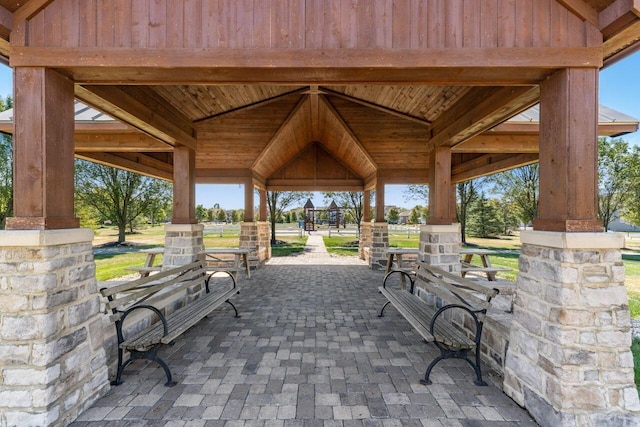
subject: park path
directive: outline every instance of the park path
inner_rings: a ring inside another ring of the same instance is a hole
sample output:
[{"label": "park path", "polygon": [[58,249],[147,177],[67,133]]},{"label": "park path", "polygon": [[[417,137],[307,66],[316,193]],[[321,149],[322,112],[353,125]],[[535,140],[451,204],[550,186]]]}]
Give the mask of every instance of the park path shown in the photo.
[{"label": "park path", "polygon": [[367,266],[366,262],[357,256],[336,256],[329,254],[323,240],[323,232],[315,232],[309,236],[307,242],[302,253],[292,254],[285,257],[273,257],[265,263],[268,265],[298,265],[302,264],[311,265],[352,265]]}]

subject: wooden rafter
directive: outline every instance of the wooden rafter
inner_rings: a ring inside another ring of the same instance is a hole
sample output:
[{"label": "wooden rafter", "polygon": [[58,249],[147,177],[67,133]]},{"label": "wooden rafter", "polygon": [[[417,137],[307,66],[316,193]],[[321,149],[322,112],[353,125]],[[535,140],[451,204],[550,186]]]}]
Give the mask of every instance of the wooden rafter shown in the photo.
[{"label": "wooden rafter", "polygon": [[640,2],[637,0],[617,0],[601,12],[599,16],[600,22],[600,29],[605,40],[606,40],[624,30],[640,18]]},{"label": "wooden rafter", "polygon": [[26,39],[28,28],[28,21],[54,1],[55,0],[30,0],[13,13],[13,22],[11,36],[11,46],[26,46]]},{"label": "wooden rafter", "polygon": [[333,96],[379,111],[398,117],[426,126],[431,126],[431,121],[404,113],[367,101],[336,91],[323,87],[319,89],[327,95]]},{"label": "wooden rafter", "polygon": [[463,182],[472,179],[537,162],[539,158],[538,153],[525,153],[516,155],[510,154],[488,154],[480,156],[470,161],[452,166],[452,183]]},{"label": "wooden rafter", "polygon": [[272,103],[280,100],[283,98],[291,96],[298,95],[308,90],[309,88],[306,87],[295,90],[279,95],[263,100],[232,109],[219,113],[202,118],[194,121],[194,123],[198,124],[236,112],[243,111],[247,111],[256,108],[268,105]]},{"label": "wooden rafter", "polygon": [[141,133],[109,133],[105,134],[93,133],[80,133],[76,132],[74,137],[75,141],[75,148],[76,152],[172,152],[172,147],[149,136]]},{"label": "wooden rafter", "polygon": [[133,172],[159,179],[173,181],[173,164],[162,162],[154,158],[141,153],[124,153],[76,152],[75,155],[78,158]]},{"label": "wooden rafter", "polygon": [[471,91],[463,97],[451,108],[433,122],[432,137],[428,144],[430,148],[445,146],[454,147],[458,144],[493,127],[536,103],[539,96],[539,87],[523,87],[477,88]]},{"label": "wooden rafter", "polygon": [[108,114],[134,128],[159,140],[171,145],[181,144],[195,149],[196,145],[195,132],[192,122],[187,119],[177,112],[165,107],[160,110],[153,110],[142,100],[129,94],[118,87],[92,86],[84,86],[76,85],[76,97],[91,106]]},{"label": "wooden rafter", "polygon": [[588,22],[592,24],[597,28],[599,27],[599,19],[598,12],[589,5],[582,0],[556,0],[564,6],[581,19]]}]

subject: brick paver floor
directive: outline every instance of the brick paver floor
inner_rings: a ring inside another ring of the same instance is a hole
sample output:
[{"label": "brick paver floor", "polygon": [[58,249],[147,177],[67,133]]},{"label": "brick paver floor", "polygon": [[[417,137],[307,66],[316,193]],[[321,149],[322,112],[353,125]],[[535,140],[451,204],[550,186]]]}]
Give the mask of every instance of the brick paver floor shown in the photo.
[{"label": "brick paver floor", "polygon": [[168,361],[178,384],[171,388],[164,387],[164,372],[153,363],[134,362],[124,374],[124,384],[114,388],[81,416],[72,426],[163,426],[294,427],[317,426],[338,427],[383,426],[476,426],[499,427],[536,425],[527,413],[506,396],[494,385],[499,379],[487,371],[488,388],[473,385],[473,371],[466,363],[453,360],[441,362],[432,373],[433,385],[425,386],[418,384],[428,364],[438,352],[432,344],[425,344],[406,321],[392,308],[387,309],[383,319],[376,316],[385,299],[376,291],[384,276],[353,259],[352,265],[340,265],[328,254],[299,257],[294,264],[291,259],[276,259],[240,281],[241,294],[232,299],[243,317],[235,319],[231,308],[225,306],[180,337],[173,346],[164,348],[161,353]]}]

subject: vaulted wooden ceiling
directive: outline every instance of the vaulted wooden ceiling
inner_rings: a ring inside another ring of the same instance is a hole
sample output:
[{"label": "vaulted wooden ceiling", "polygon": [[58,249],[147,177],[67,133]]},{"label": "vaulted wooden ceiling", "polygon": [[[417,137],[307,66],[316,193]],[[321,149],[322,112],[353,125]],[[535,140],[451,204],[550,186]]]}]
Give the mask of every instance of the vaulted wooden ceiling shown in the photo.
[{"label": "vaulted wooden ceiling", "polygon": [[[599,66],[622,58],[640,47],[640,14],[636,2],[617,0],[543,0],[464,2],[447,0],[355,2],[293,0],[287,3],[275,2],[190,2],[131,0],[0,0],[0,54],[14,66],[41,66],[53,68],[75,80],[77,98],[142,133],[113,132],[123,138],[116,142],[106,133],[75,132],[77,156],[171,180],[173,145],[186,145],[196,150],[196,177],[201,182],[233,182],[251,177],[259,186],[310,189],[352,189],[373,186],[378,178],[390,183],[426,183],[430,152],[434,147],[451,146],[454,181],[537,161],[536,135],[499,133],[499,124],[534,105],[540,97],[538,84],[560,67]],[[330,171],[341,179],[327,180]]]}]

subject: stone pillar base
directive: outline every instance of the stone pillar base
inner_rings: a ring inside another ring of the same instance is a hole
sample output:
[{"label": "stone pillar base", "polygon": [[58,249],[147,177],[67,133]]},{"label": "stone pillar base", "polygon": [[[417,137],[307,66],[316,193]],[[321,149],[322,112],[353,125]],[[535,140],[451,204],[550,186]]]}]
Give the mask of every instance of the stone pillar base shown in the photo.
[{"label": "stone pillar base", "polygon": [[369,264],[372,270],[382,270],[386,269],[387,257],[386,251],[389,247],[388,234],[388,224],[385,222],[375,222],[371,224],[371,248],[369,252]]},{"label": "stone pillar base", "polygon": [[67,229],[63,230],[28,230],[0,231],[0,346],[0,424],[25,426],[67,425],[109,390],[109,384],[103,340],[102,317],[96,281],[92,245],[94,231],[85,229]]},{"label": "stone pillar base", "polygon": [[624,237],[606,233],[575,233],[528,231],[521,233],[522,248],[520,258],[513,321],[505,369],[504,392],[527,409],[542,426],[609,426],[638,425],[640,405],[634,383],[633,360],[630,350],[631,338],[627,292],[624,283],[624,269],[619,248],[624,244]]},{"label": "stone pillar base", "polygon": [[369,263],[370,257],[370,253],[372,245],[372,222],[362,222],[360,226],[359,249],[359,258]]},{"label": "stone pillar base", "polygon": [[456,223],[447,225],[424,225],[420,227],[419,259],[431,265],[436,266],[452,273],[460,274],[460,255],[459,255],[461,243],[460,224]]},{"label": "stone pillar base", "polygon": [[257,268],[265,261],[271,257],[270,234],[270,223],[265,221],[261,221],[257,222],[242,222],[240,230],[240,240],[239,242],[240,248],[245,248],[251,251],[248,257],[251,268]]},{"label": "stone pillar base", "polygon": [[163,259],[163,269],[169,269],[189,264],[199,260],[204,260],[204,246],[203,239],[204,225],[200,224],[167,224],[165,227],[165,245]]}]

